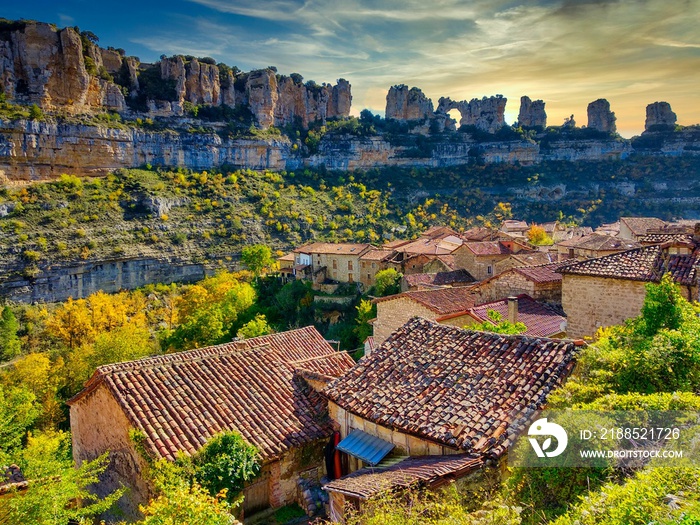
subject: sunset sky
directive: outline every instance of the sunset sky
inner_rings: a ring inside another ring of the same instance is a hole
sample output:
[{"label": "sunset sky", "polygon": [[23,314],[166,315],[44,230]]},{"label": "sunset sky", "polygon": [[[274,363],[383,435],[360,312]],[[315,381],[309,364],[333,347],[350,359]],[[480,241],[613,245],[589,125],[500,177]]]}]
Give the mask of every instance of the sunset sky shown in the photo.
[{"label": "sunset sky", "polygon": [[161,0],[151,1],[37,0],[29,2],[1,0],[3,17],[34,19],[91,30],[100,37],[100,45],[120,47],[145,62],[156,61],[161,54],[187,54],[211,57],[246,70],[275,65],[281,73],[299,72],[307,79],[330,83],[343,76],[352,84],[354,115],[364,108],[383,114],[387,89],[396,83],[419,87],[436,103],[440,95],[462,100],[500,94],[507,96],[506,121],[511,124],[517,117],[521,95],[545,100],[549,125],[559,125],[573,113],[578,125],[587,124],[586,105],[597,98],[607,98],[618,118],[618,131],[627,138],[643,131],[646,104],[656,101],[669,101],[682,125],[700,123],[700,0],[541,0],[526,2],[499,0],[460,1],[390,0]]}]

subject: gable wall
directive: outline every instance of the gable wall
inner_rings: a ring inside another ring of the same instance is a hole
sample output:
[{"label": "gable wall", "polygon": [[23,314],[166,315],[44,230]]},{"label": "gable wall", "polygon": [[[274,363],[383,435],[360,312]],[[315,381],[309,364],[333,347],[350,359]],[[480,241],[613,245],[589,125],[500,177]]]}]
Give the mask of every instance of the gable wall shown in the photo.
[{"label": "gable wall", "polygon": [[377,303],[377,317],[373,325],[373,333],[375,340],[375,344],[378,346],[384,342],[395,330],[402,326],[413,317],[418,316],[426,318],[431,320],[437,318],[437,314],[413,300],[404,297],[400,297],[392,300]]}]

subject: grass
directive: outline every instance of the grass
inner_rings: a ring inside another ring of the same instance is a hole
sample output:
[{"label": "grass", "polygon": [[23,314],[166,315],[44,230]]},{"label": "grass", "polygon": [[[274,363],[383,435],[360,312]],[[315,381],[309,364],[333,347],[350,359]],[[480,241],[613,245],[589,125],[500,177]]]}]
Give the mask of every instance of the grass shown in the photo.
[{"label": "grass", "polygon": [[306,517],[306,513],[296,504],[293,504],[282,507],[274,512],[274,516],[275,522],[281,525],[285,524],[289,522],[298,520],[299,518]]}]

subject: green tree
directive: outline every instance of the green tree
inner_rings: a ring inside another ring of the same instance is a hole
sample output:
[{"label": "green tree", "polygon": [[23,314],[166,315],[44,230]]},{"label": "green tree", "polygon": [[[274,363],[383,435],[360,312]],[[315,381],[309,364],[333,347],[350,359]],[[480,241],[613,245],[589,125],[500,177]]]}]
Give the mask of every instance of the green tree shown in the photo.
[{"label": "green tree", "polygon": [[3,421],[0,425],[0,465],[9,464],[9,458],[20,449],[29,429],[36,420],[39,414],[39,409],[36,403],[36,396],[23,386],[3,387],[0,383],[0,421]]},{"label": "green tree", "polygon": [[523,333],[527,330],[527,326],[521,322],[512,323],[507,320],[503,320],[502,315],[497,311],[489,309],[487,312],[488,321],[484,321],[475,325],[465,326],[466,329],[513,335]]},{"label": "green tree", "polygon": [[399,293],[402,274],[392,267],[387,269],[378,271],[375,276],[374,295],[378,297],[381,297]]},{"label": "green tree", "polygon": [[234,506],[230,505],[225,498],[225,493],[212,495],[199,484],[188,479],[187,473],[176,465],[165,460],[159,460],[152,468],[154,486],[158,493],[148,504],[139,507],[145,517],[137,525],[230,525],[233,520],[230,512]]},{"label": "green tree", "polygon": [[31,481],[27,490],[14,493],[3,505],[3,510],[0,510],[0,521],[9,525],[67,525],[71,523],[88,523],[91,518],[106,511],[120,498],[124,491],[118,490],[101,499],[87,488],[98,481],[99,476],[107,467],[108,459],[106,454],[93,461],[83,462],[79,468],[74,468],[70,450],[70,433],[50,431],[29,437],[27,446],[19,458],[19,463],[26,478]]},{"label": "green tree", "polygon": [[257,314],[254,319],[251,320],[241,327],[236,334],[239,338],[247,339],[272,333],[272,329],[269,325],[264,314]]},{"label": "green tree", "polygon": [[360,342],[364,342],[373,332],[373,329],[369,322],[372,318],[376,317],[376,305],[372,304],[372,302],[368,300],[362,299],[356,308],[357,312],[357,316],[356,321],[357,325],[354,329],[355,334]]},{"label": "green tree", "polygon": [[252,245],[244,247],[241,254],[241,259],[245,266],[257,277],[258,277],[267,269],[271,268],[275,262],[269,247],[261,244]]},{"label": "green tree", "polygon": [[225,432],[214,437],[193,457],[192,461],[194,466],[195,480],[211,494],[215,495],[225,490],[227,500],[232,503],[244,487],[245,482],[252,480],[260,473],[261,466],[259,453],[255,447],[249,444],[236,432]]},{"label": "green tree", "polygon": [[43,113],[40,107],[36,104],[32,104],[30,107],[29,112],[29,118],[32,120],[39,120],[43,119]]},{"label": "green tree", "polygon": [[19,355],[21,351],[21,346],[19,338],[17,334],[19,327],[17,320],[12,310],[9,306],[5,306],[0,316],[0,358],[4,360],[9,360]]}]

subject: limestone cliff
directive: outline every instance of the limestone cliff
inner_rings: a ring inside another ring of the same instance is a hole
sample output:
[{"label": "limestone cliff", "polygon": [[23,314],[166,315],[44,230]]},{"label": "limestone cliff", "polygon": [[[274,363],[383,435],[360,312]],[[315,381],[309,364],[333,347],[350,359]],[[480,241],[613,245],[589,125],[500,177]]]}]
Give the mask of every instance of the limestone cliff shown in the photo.
[{"label": "limestone cliff", "polygon": [[645,131],[664,130],[672,130],[675,126],[677,118],[676,114],[672,110],[670,104],[666,102],[655,102],[648,105],[646,109]]},{"label": "limestone cliff", "polygon": [[418,87],[409,88],[406,84],[391,86],[386,98],[386,106],[385,115],[387,119],[391,119],[399,121],[423,121],[430,118],[433,113],[433,103]]},{"label": "limestone cliff", "polygon": [[614,112],[611,111],[609,102],[605,99],[599,99],[590,103],[587,108],[588,122],[588,128],[607,133],[616,133],[616,118]]},{"label": "limestone cliff", "polygon": [[489,97],[484,97],[481,99],[473,99],[469,102],[465,101],[454,101],[447,97],[440,98],[436,112],[444,114],[453,109],[457,109],[461,114],[460,126],[473,126],[482,131],[490,133],[494,133],[505,125],[504,116],[507,99],[500,95]]},{"label": "limestone cliff", "polygon": [[545,102],[542,100],[537,100],[533,101],[527,96],[522,96],[518,119],[518,125],[527,128],[545,128],[547,116],[545,110]]},{"label": "limestone cliff", "polygon": [[196,106],[247,105],[261,128],[299,122],[305,127],[316,121],[324,122],[327,118],[348,117],[351,105],[351,85],[341,78],[337,85],[296,82],[269,69],[244,74],[222,64],[217,65],[211,60],[180,56],[164,57],[156,64],[141,64],[137,58],[124,56],[120,51],[99,48],[94,35],[86,32],[78,34],[74,28],[58,29],[52,25],[36,22],[9,22],[0,27],[0,87],[9,101],[25,104],[35,103],[45,110],[71,114],[78,114],[111,110],[127,115],[145,113],[152,117],[179,117],[185,115],[186,103]]}]

